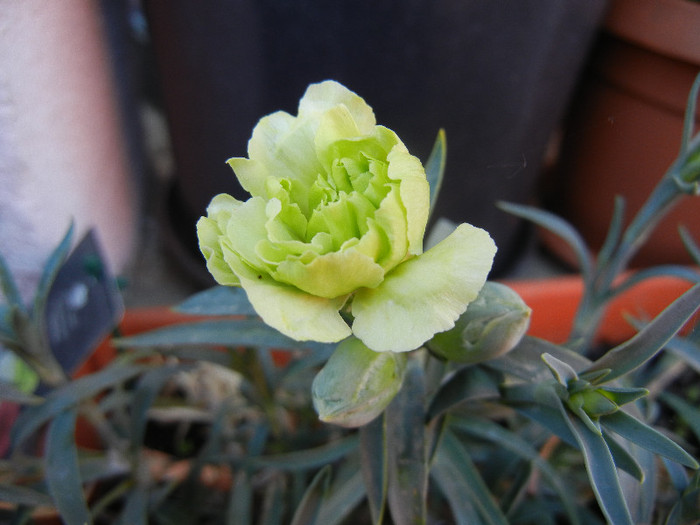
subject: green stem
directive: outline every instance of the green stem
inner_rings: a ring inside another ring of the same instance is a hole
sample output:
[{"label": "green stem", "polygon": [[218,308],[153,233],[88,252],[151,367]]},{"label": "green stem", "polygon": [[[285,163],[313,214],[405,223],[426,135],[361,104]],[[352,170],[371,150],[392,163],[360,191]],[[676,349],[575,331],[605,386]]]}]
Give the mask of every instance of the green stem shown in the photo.
[{"label": "green stem", "polygon": [[614,294],[614,282],[624,271],[633,257],[647,240],[660,221],[682,197],[697,191],[696,187],[700,178],[700,169],[697,158],[700,153],[700,134],[689,143],[659,182],[624,232],[616,249],[610,259],[602,262],[595,272],[591,286],[586,286],[575,317],[571,333],[567,345],[580,351],[589,347],[603,317],[608,301]]},{"label": "green stem", "polygon": [[125,440],[121,439],[115,431],[103,413],[98,408],[96,401],[91,399],[86,401],[82,404],[83,414],[86,418],[95,428],[103,442],[107,444],[108,448],[121,454],[126,454],[128,449],[128,445]]},{"label": "green stem", "polygon": [[685,194],[673,176],[678,172],[676,163],[660,182],[625,231],[619,244],[618,248],[608,264],[600,269],[596,287],[599,293],[606,293],[611,290],[615,279],[625,270],[631,259],[648,239],[654,229],[662,219]]},{"label": "green stem", "polygon": [[91,511],[93,518],[97,518],[113,503],[120,500],[135,484],[133,478],[128,478],[118,484],[112,489],[105,494],[92,506]]},{"label": "green stem", "polygon": [[270,387],[258,355],[255,349],[247,349],[248,357],[251,361],[250,365],[250,378],[254,386],[260,397],[261,405],[269,422],[271,432],[277,438],[281,438],[283,431],[283,425],[278,413],[278,407],[275,401],[273,392]]}]

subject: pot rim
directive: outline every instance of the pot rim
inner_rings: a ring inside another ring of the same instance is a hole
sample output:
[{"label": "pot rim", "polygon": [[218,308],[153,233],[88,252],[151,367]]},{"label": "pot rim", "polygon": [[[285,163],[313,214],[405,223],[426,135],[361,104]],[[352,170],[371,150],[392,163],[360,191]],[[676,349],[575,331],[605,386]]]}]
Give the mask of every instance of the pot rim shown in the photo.
[{"label": "pot rim", "polygon": [[604,21],[604,26],[607,31],[627,41],[696,65],[700,64],[700,3],[687,0],[613,0]]}]

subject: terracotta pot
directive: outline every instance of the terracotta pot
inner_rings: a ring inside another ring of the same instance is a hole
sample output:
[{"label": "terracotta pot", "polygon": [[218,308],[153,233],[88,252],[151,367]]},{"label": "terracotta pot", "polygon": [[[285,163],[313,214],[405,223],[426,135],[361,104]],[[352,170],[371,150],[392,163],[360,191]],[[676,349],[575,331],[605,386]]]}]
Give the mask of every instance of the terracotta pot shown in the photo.
[{"label": "terracotta pot", "polygon": [[[554,343],[562,343],[567,340],[583,291],[583,282],[580,276],[565,276],[547,279],[506,281],[507,285],[514,289],[532,309],[532,314],[529,335],[539,337]],[[644,281],[624,292],[610,302],[596,338],[599,342],[613,345],[618,344],[632,337],[637,331],[626,319],[630,315],[644,319],[653,318],[691,287],[690,283],[681,279],[669,277],[658,277]]]},{"label": "terracotta pot", "polygon": [[[599,248],[606,233],[612,212],[615,195],[624,195],[627,205],[626,218],[630,218],[646,199],[652,189],[678,155],[685,109],[692,82],[700,70],[700,4],[686,0],[614,0],[605,22],[605,30],[598,43],[587,74],[574,101],[573,114],[568,122],[557,173],[558,181],[551,199],[551,207],[574,224],[593,248]],[[689,228],[696,238],[700,238],[700,199],[686,198],[668,215],[633,262],[637,266],[664,263],[690,263],[690,258],[680,240],[677,229],[680,223]],[[570,260],[567,253],[555,242],[545,242],[559,254]],[[700,122],[700,110],[696,116]]]},{"label": "terracotta pot", "polygon": [[[571,328],[575,314],[583,292],[583,281],[578,275],[540,279],[507,280],[503,282],[515,290],[533,310],[529,334],[560,344],[565,341]],[[627,315],[654,317],[691,286],[686,280],[670,277],[654,277],[634,286],[611,301],[603,320],[597,340],[613,344],[621,342],[633,336],[637,331],[626,319]],[[178,323],[203,318],[180,314],[166,307],[135,308],[127,311],[120,326],[121,334],[130,335]],[[80,368],[75,376],[79,376],[99,370],[115,357],[116,350],[108,337]],[[284,366],[289,362],[290,354],[281,350],[272,355],[277,366]]]},{"label": "terracotta pot", "polygon": [[[198,316],[179,313],[168,307],[144,307],[130,309],[126,311],[119,325],[119,333],[123,336],[130,336],[176,324],[209,319],[205,316]],[[113,360],[117,353],[116,347],[112,344],[111,337],[108,337],[97,347],[95,351],[76,371],[75,378],[100,370]],[[291,358],[291,354],[284,350],[276,350],[271,353],[276,366],[286,366]]]}]

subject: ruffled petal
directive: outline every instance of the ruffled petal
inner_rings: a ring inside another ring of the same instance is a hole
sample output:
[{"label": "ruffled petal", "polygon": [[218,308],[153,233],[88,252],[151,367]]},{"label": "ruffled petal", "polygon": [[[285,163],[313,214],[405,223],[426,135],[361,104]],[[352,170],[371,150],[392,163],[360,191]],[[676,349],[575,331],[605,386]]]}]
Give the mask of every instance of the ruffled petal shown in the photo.
[{"label": "ruffled petal", "polygon": [[400,197],[406,211],[407,233],[409,244],[409,253],[415,255],[422,253],[422,244],[430,208],[430,191],[423,166],[418,159],[410,154],[402,144],[398,144],[392,149],[387,158],[389,163],[388,174],[389,180],[400,180]]},{"label": "ruffled petal", "polygon": [[243,203],[232,213],[226,224],[224,232],[231,247],[246,263],[255,268],[261,268],[266,265],[259,256],[256,249],[259,242],[267,239],[266,220],[267,222],[266,207],[268,203],[261,197],[252,197]]},{"label": "ruffled petal", "polygon": [[218,283],[224,285],[239,285],[240,281],[225,260],[222,247],[222,243],[225,239],[226,225],[232,214],[243,204],[228,194],[221,194],[214,197],[207,209],[208,216],[200,218],[196,226],[200,249],[206,260],[207,268]]},{"label": "ruffled petal", "polygon": [[359,96],[337,82],[331,80],[309,85],[299,104],[298,113],[299,118],[305,118],[319,119],[321,115],[330,109],[340,104],[345,105],[362,135],[370,133],[376,122],[372,108]]},{"label": "ruffled petal", "polygon": [[428,251],[397,266],[377,288],[357,290],[352,305],[354,319],[352,332],[372,350],[400,352],[416,349],[436,333],[450,329],[472,300],[476,298],[489,273],[497,247],[486,231],[463,223],[447,238]]},{"label": "ruffled petal", "polygon": [[373,287],[382,282],[384,275],[384,269],[373,260],[353,247],[348,249],[321,255],[313,254],[309,261],[304,261],[303,258],[287,259],[279,264],[272,275],[278,280],[292,285],[308,293],[321,297],[331,298],[348,294],[361,287]]},{"label": "ruffled petal", "polygon": [[348,297],[329,299],[310,295],[292,287],[281,284],[267,275],[258,274],[239,261],[230,260],[229,264],[233,266],[252,306],[265,323],[291,338],[300,341],[308,340],[327,343],[340,341],[351,334],[350,328],[339,313]]},{"label": "ruffled petal", "polygon": [[254,130],[248,145],[248,162],[244,159],[230,159],[229,164],[235,171],[243,187],[253,195],[266,196],[265,188],[266,178],[270,176],[279,179],[299,180],[301,188],[309,187],[322,169],[315,155],[314,138],[318,125],[317,121],[297,118],[285,112],[278,111],[260,119]]},{"label": "ruffled petal", "polygon": [[239,285],[241,282],[225,261],[220,243],[221,231],[217,223],[213,220],[207,217],[201,217],[197,223],[197,232],[200,250],[205,258],[207,268],[217,282],[222,285]]}]

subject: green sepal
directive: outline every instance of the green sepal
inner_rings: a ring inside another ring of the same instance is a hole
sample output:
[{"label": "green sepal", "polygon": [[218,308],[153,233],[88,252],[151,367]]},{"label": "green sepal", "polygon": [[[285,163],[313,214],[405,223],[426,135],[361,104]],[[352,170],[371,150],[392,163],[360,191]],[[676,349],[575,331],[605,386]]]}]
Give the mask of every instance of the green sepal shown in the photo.
[{"label": "green sepal", "polygon": [[430,210],[432,214],[435,207],[443,181],[446,161],[446,135],[444,129],[440,129],[437,136],[429,157],[425,164],[425,170],[426,176],[430,189]]}]

